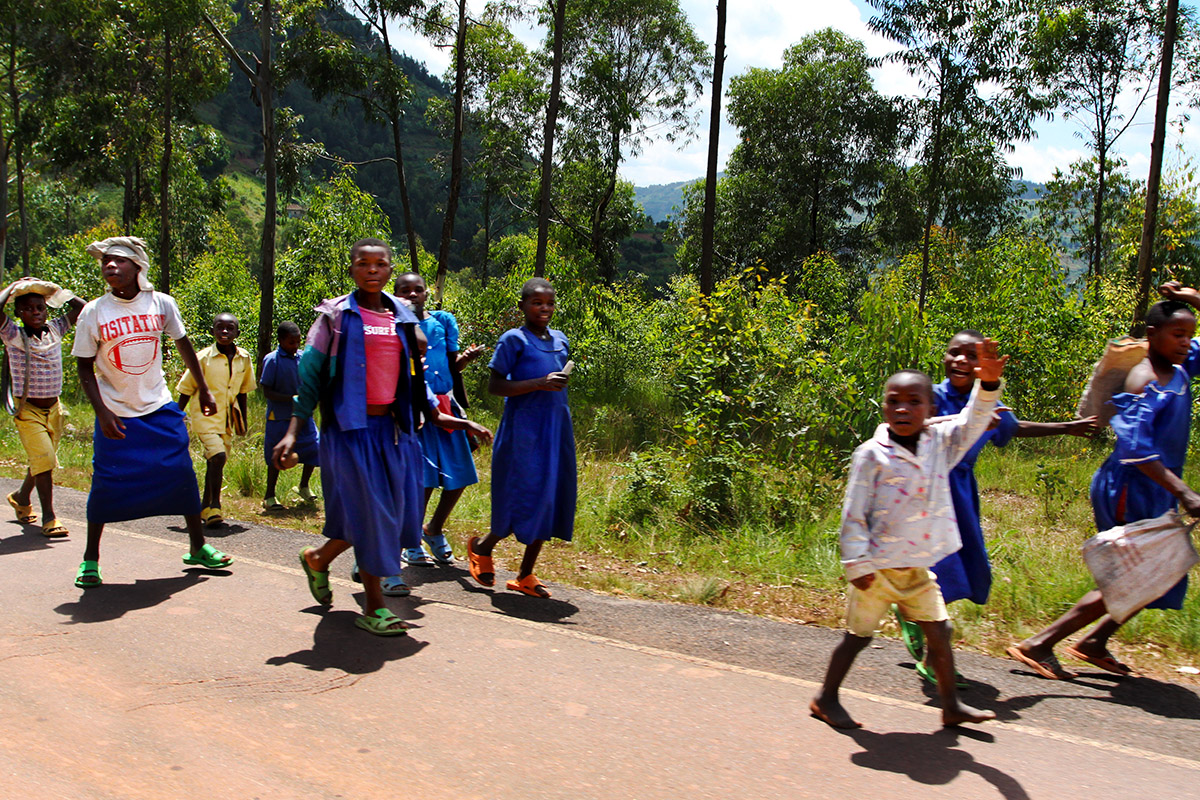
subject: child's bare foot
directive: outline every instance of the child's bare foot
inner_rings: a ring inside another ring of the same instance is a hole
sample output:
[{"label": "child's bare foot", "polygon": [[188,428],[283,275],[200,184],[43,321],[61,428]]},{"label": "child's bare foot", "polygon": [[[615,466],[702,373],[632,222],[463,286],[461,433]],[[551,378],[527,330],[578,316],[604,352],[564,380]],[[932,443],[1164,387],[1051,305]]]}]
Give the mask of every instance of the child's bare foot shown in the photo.
[{"label": "child's bare foot", "polygon": [[861,723],[855,722],[841,704],[835,700],[831,701],[823,699],[819,696],[812,699],[809,706],[812,716],[837,729],[849,730],[863,727]]},{"label": "child's bare foot", "polygon": [[991,711],[977,709],[957,701],[953,706],[949,706],[943,709],[942,720],[944,726],[954,726],[966,723],[979,723],[996,719],[996,714]]}]

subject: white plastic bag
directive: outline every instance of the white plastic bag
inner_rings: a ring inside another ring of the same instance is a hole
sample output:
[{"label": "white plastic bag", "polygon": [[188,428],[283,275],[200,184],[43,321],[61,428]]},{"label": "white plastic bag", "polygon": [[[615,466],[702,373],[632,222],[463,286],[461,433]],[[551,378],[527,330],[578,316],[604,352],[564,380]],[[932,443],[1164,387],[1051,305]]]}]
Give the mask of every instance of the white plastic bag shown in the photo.
[{"label": "white plastic bag", "polygon": [[1195,523],[1186,524],[1174,510],[1159,517],[1142,520],[1102,532],[1086,541],[1083,546],[1084,559],[1103,596],[1108,613],[1121,624],[1172,588],[1200,559],[1192,545],[1190,534]]},{"label": "white plastic bag", "polygon": [[1109,341],[1102,357],[1094,367],[1093,372],[1077,406],[1076,417],[1098,416],[1101,428],[1106,425],[1117,410],[1109,402],[1114,395],[1123,392],[1126,378],[1131,369],[1146,358],[1148,350],[1147,341],[1126,336]]}]

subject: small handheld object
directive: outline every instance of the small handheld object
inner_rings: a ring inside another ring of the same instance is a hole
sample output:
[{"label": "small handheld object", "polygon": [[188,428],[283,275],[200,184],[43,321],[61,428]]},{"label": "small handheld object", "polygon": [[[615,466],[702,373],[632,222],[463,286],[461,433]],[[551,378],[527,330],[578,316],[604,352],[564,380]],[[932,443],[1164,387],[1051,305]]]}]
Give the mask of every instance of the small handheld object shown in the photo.
[{"label": "small handheld object", "polygon": [[280,468],[286,470],[296,466],[299,462],[300,458],[299,454],[293,450],[286,454],[280,461]]},{"label": "small handheld object", "polygon": [[561,372],[563,375],[570,376],[573,370],[575,365],[572,360],[568,360],[562,369]]}]

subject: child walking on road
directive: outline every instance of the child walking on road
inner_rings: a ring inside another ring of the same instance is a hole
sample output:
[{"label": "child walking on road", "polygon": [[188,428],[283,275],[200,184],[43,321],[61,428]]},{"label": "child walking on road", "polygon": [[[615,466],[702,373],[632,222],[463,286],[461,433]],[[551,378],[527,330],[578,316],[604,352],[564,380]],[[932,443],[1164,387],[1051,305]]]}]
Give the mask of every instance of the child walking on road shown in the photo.
[{"label": "child walking on road", "polygon": [[[255,389],[253,369],[249,354],[235,343],[239,330],[239,322],[233,314],[221,313],[214,318],[212,329],[214,344],[197,353],[200,369],[216,403],[216,413],[210,416],[202,415],[192,419],[192,432],[203,446],[206,465],[201,517],[207,527],[213,528],[223,524],[220,496],[223,480],[223,470],[230,453],[233,434],[246,435],[247,395]],[[181,410],[186,408],[191,396],[196,393],[198,386],[196,375],[189,369],[181,376],[176,388],[180,395],[178,403]]]},{"label": "child walking on road", "polygon": [[[423,475],[425,508],[435,490],[441,488],[441,494],[433,515],[424,526],[423,533],[431,555],[427,555],[421,547],[406,550],[403,555],[405,563],[417,565],[448,565],[454,562],[452,549],[444,534],[444,526],[466,487],[478,482],[470,444],[465,431],[444,429],[436,425],[427,424],[421,428],[420,437],[424,459]],[[424,279],[416,273],[406,272],[397,277],[395,287],[398,297],[409,301],[428,342],[425,354],[425,380],[436,398],[440,413],[456,417],[452,396],[455,375],[467,364],[482,353],[483,348],[476,344],[459,353],[459,330],[457,320],[448,311],[426,311],[427,289]]]},{"label": "child walking on road", "polygon": [[190,551],[182,557],[185,564],[223,570],[233,559],[205,542],[202,529],[200,498],[190,454],[184,414],[171,398],[162,369],[162,333],[172,336],[185,366],[196,376],[198,401],[205,416],[215,414],[216,407],[173,297],[154,291],[146,276],[149,265],[144,241],[135,237],[115,237],[91,243],[86,250],[99,260],[108,291],[82,308],[72,354],[77,357],[80,383],[95,412],[93,475],[87,506],[88,534],[84,557],[75,579],[75,585],[85,589],[101,585],[99,549],[105,523],[153,516],[183,514],[189,535]]},{"label": "child walking on road", "polygon": [[987,428],[1000,391],[1000,380],[1007,357],[998,357],[995,342],[983,340],[974,376],[979,380],[965,409],[956,417],[926,426],[933,409],[932,383],[925,374],[909,369],[892,375],[884,385],[883,423],[872,438],[855,449],[844,502],[840,538],[843,565],[850,583],[846,634],[832,655],[823,686],[809,705],[813,715],[834,727],[845,729],[860,727],[839,702],[838,691],[856,656],[869,642],[890,604],[897,604],[906,618],[919,623],[928,642],[929,658],[937,678],[944,725],[991,720],[996,715],[967,706],[957,696],[950,639],[952,630],[940,591],[929,567],[961,546],[950,497],[949,471],[963,458]]},{"label": "child walking on road", "polygon": [[[350,250],[350,274],[357,288],[353,293],[321,302],[299,365],[299,384],[288,431],[274,448],[274,462],[281,469],[295,448],[297,434],[320,402],[322,413],[320,444],[321,477],[325,508],[325,543],[302,550],[299,556],[313,598],[323,606],[333,603],[327,573],[334,559],[353,546],[365,592],[365,611],[354,624],[376,636],[406,635],[408,627],[385,606],[381,578],[401,573],[401,548],[419,546],[421,534],[421,452],[416,433],[419,414],[444,423],[430,406],[417,351],[416,329],[418,320],[401,300],[383,290],[392,276],[391,247],[378,239],[362,239]],[[463,428],[475,425],[459,419]]]},{"label": "child walking on road", "polygon": [[[31,494],[36,486],[42,513],[42,534],[48,537],[61,537],[69,535],[68,529],[57,520],[53,502],[52,471],[58,467],[57,450],[63,430],[63,412],[59,401],[63,380],[62,357],[62,339],[76,321],[85,304],[82,299],[50,282],[23,278],[10,285],[0,301],[0,337],[7,348],[13,395],[18,405],[13,421],[28,458],[28,469],[22,486],[6,497],[21,523],[35,523]],[[58,307],[69,303],[70,309],[67,314],[48,321],[48,304]],[[4,314],[4,307],[9,298],[13,300],[13,313],[20,322],[20,326]]]},{"label": "child walking on road", "polygon": [[[980,605],[987,603],[992,583],[992,571],[981,526],[979,495],[974,469],[975,463],[987,443],[1003,448],[1011,439],[1067,435],[1090,437],[1097,431],[1097,419],[1093,417],[1057,423],[1039,423],[1020,420],[1007,408],[997,408],[996,425],[985,432],[950,474],[950,490],[962,544],[962,549],[946,556],[932,568],[946,604],[965,599]],[[954,335],[948,343],[943,360],[946,379],[934,386],[935,411],[938,416],[952,416],[960,413],[967,405],[975,378],[973,369],[977,364],[977,347],[985,338],[975,330],[963,330]],[[936,682],[932,671],[924,660],[923,638],[919,625],[907,621],[899,616],[903,640],[916,661],[917,672],[928,681]]]},{"label": "child walking on road", "polygon": [[517,579],[506,584],[508,589],[547,599],[551,594],[532,572],[544,542],[551,537],[571,540],[576,503],[576,472],[575,445],[566,389],[571,366],[567,337],[560,331],[548,328],[555,310],[555,291],[548,281],[535,277],[524,283],[518,306],[525,315],[525,325],[501,335],[490,363],[489,392],[506,398],[503,415],[493,448],[491,532],[484,538],[472,537],[467,544],[470,573],[481,585],[494,586],[493,550],[497,543],[512,533],[526,548]]},{"label": "child walking on road", "polygon": [[[272,456],[274,448],[286,433],[293,414],[293,398],[299,386],[299,359],[298,352],[302,342],[300,329],[293,321],[280,322],[277,328],[278,349],[264,357],[260,373],[259,384],[267,401],[266,418],[264,428],[264,456],[267,463],[267,481],[263,506],[265,511],[280,511],[286,507],[277,500],[277,484],[279,473]],[[316,499],[309,486],[314,469],[319,466],[319,434],[313,421],[310,417],[298,431],[293,451],[298,456],[302,471],[297,493],[303,502],[311,502]]]},{"label": "child walking on road", "polygon": [[[1180,504],[1192,516],[1200,515],[1200,495],[1183,482],[1182,473],[1187,454],[1192,410],[1190,382],[1200,371],[1200,339],[1196,339],[1196,309],[1200,309],[1200,292],[1173,281],[1161,286],[1160,293],[1168,299],[1154,305],[1146,315],[1148,356],[1128,373],[1123,392],[1110,399],[1119,412],[1109,421],[1117,438],[1114,451],[1093,476],[1089,492],[1098,531],[1104,531],[1125,524],[1162,515]],[[1103,597],[1097,589],[1083,596],[1076,605],[1044,630],[1007,649],[1008,655],[1049,680],[1074,677],[1060,665],[1052,650],[1061,640],[1099,619],[1093,631],[1077,643],[1063,648],[1068,655],[1117,675],[1129,675],[1133,671],[1108,651],[1108,641],[1121,625],[1107,615]],[[1147,607],[1180,610],[1188,587],[1186,575],[1177,585]]]}]

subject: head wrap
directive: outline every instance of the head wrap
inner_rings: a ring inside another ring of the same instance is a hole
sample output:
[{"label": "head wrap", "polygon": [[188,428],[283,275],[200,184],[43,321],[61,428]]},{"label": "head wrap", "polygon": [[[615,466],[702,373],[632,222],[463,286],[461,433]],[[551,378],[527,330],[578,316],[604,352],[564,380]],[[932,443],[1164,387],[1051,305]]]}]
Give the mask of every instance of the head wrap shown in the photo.
[{"label": "head wrap", "polygon": [[102,261],[105,256],[113,255],[129,259],[135,263],[139,269],[137,278],[139,291],[153,291],[153,287],[147,276],[149,265],[146,249],[147,245],[145,241],[138,237],[130,237],[118,236],[90,243],[85,250],[91,255]]}]

